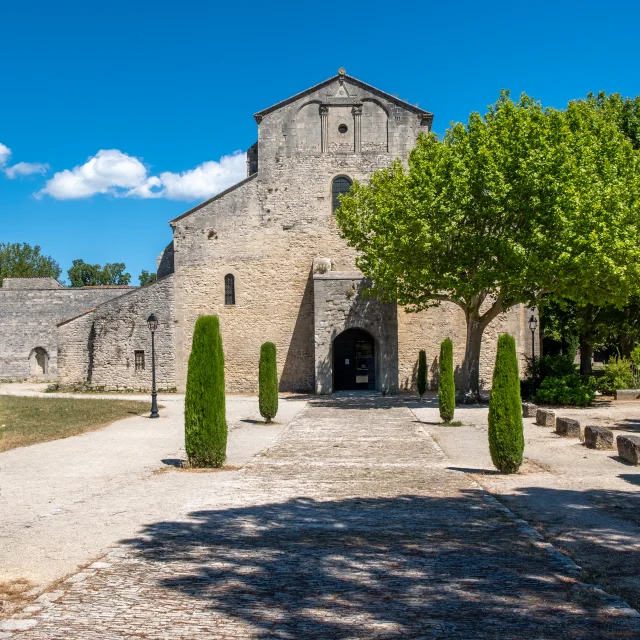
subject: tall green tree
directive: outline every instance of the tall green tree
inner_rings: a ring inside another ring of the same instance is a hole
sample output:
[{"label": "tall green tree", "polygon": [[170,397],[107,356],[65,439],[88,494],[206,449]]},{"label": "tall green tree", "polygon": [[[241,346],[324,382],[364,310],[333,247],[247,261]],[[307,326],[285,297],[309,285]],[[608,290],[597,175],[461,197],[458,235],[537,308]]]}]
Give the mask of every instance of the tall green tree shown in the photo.
[{"label": "tall green tree", "polygon": [[504,334],[499,337],[489,406],[488,427],[489,448],[492,460],[497,469],[506,473],[516,473],[522,463],[524,448],[524,442],[520,386],[515,340],[511,335]]},{"label": "tall green tree", "polygon": [[0,287],[5,277],[51,277],[58,279],[61,273],[61,269],[58,263],[51,256],[42,255],[40,245],[32,246],[26,243],[0,243]]},{"label": "tall green tree", "polygon": [[261,346],[259,365],[259,407],[260,413],[267,423],[270,423],[277,413],[278,409],[278,382],[276,352],[276,347],[274,343],[270,342],[265,342]]},{"label": "tall green tree", "polygon": [[124,263],[107,263],[103,266],[96,264],[90,264],[86,263],[81,259],[77,259],[72,261],[72,267],[67,270],[68,277],[72,287],[93,286],[118,285],[129,285],[131,280],[131,275],[125,271],[126,267]]},{"label": "tall green tree", "polygon": [[623,304],[640,286],[640,160],[638,154],[610,117],[605,117],[592,100],[570,103],[565,112],[546,108],[525,95],[515,103],[505,91],[484,116],[472,112],[467,125],[455,124],[440,141],[434,134],[421,135],[405,169],[400,162],[373,174],[368,184],[355,183],[348,195],[343,195],[336,216],[344,237],[358,252],[357,265],[373,283],[371,293],[385,301],[396,301],[412,313],[447,301],[460,307],[466,320],[466,343],[462,377],[464,394],[479,397],[479,364],[482,335],[489,323],[515,303],[537,304],[542,296],[550,295],[593,304]]},{"label": "tall green tree", "polygon": [[222,467],[226,457],[227,431],[225,393],[224,357],[218,316],[200,316],[195,325],[192,344],[192,349],[188,363],[185,403],[185,446],[189,462],[192,467]]}]

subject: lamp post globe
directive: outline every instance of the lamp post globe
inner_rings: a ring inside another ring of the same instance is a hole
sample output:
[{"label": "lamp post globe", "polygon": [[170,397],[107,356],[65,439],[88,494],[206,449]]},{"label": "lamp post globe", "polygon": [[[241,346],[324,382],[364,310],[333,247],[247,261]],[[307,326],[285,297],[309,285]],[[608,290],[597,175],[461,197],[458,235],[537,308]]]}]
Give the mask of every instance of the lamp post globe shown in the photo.
[{"label": "lamp post globe", "polygon": [[155,314],[151,313],[146,321],[151,334],[151,344],[152,366],[152,400],[150,418],[158,418],[159,416],[157,402],[156,377],[155,370],[155,345],[154,341],[155,333],[158,327],[158,320]]}]

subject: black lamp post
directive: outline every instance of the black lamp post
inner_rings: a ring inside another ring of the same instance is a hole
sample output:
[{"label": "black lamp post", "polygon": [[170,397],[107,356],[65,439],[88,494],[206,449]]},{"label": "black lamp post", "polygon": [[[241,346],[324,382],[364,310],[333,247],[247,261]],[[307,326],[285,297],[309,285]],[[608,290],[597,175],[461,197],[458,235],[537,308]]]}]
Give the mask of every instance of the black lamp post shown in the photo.
[{"label": "black lamp post", "polygon": [[159,416],[157,404],[156,379],[155,370],[155,352],[154,335],[158,325],[158,320],[153,312],[147,319],[147,324],[151,333],[152,369],[152,400],[150,418],[158,418]]},{"label": "black lamp post", "polygon": [[538,325],[538,321],[537,317],[532,314],[528,322],[532,335],[532,367],[536,366],[535,365],[535,335]]}]

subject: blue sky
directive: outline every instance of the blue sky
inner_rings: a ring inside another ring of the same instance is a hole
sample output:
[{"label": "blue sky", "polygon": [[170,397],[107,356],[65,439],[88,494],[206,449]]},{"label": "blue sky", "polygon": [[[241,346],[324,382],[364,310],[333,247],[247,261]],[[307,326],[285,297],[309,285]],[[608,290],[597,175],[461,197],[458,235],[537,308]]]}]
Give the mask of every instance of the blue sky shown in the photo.
[{"label": "blue sky", "polygon": [[149,2],[112,0],[108,3],[26,0],[3,4],[0,30],[0,242],[30,242],[60,261],[64,276],[74,257],[90,262],[125,262],[136,284],[140,269],[155,269],[155,257],[172,238],[167,222],[238,178],[242,171],[242,155],[258,134],[252,114],[335,74],[342,65],[349,74],[435,113],[434,130],[442,133],[451,121],[466,120],[472,110],[484,111],[503,88],[530,93],[546,105],[562,107],[570,100],[602,89],[627,95],[640,95],[640,45],[636,30],[640,19],[640,2],[609,2],[604,5],[590,1],[542,3],[501,2],[392,3],[296,2]]}]

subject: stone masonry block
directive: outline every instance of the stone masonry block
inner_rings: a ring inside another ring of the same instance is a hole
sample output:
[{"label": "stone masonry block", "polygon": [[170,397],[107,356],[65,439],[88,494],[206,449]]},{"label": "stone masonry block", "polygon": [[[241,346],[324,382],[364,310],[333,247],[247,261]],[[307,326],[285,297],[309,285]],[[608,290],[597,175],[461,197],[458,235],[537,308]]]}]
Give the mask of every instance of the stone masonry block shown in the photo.
[{"label": "stone masonry block", "polygon": [[634,465],[640,465],[640,436],[617,436],[617,448],[620,457]]},{"label": "stone masonry block", "polygon": [[612,449],[614,444],[614,437],[612,431],[603,427],[590,425],[586,425],[584,432],[585,445],[589,448],[596,449]]},{"label": "stone masonry block", "polygon": [[523,417],[536,417],[536,415],[538,408],[535,404],[529,403],[522,403],[522,407]]},{"label": "stone masonry block", "polygon": [[558,435],[569,437],[581,437],[581,432],[580,425],[579,421],[573,419],[557,417],[556,422],[556,428],[555,430]]},{"label": "stone masonry block", "polygon": [[635,401],[640,400],[640,389],[628,389],[624,390],[615,390],[615,399],[618,400],[631,401]]},{"label": "stone masonry block", "polygon": [[538,408],[536,412],[536,424],[553,428],[555,428],[555,420],[556,416],[554,411],[543,409]]}]

